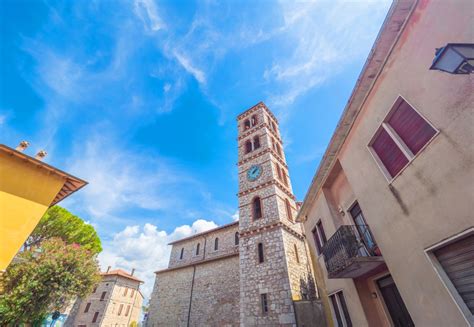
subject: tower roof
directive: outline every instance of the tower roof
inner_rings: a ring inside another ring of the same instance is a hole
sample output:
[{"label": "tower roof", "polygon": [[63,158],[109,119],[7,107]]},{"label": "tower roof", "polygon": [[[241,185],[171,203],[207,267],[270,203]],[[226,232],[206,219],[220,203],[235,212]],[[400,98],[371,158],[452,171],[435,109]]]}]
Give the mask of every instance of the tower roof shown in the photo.
[{"label": "tower roof", "polygon": [[139,282],[140,283],[144,283],[143,281],[132,275],[121,269],[117,269],[115,270],[111,270],[107,272],[103,272],[99,274],[102,276],[118,276],[122,277]]},{"label": "tower roof", "polygon": [[263,101],[261,101],[256,104],[243,112],[237,116],[237,120],[240,120],[248,116],[255,111],[259,109],[264,109],[273,119],[278,125],[278,120],[268,107],[267,107]]}]

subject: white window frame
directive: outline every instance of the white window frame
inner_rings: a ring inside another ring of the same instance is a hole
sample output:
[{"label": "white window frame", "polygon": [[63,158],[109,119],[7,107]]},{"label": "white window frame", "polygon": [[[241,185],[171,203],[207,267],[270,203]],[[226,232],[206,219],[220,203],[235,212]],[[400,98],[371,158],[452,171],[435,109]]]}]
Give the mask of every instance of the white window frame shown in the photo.
[{"label": "white window frame", "polygon": [[[380,170],[390,185],[412,162],[412,161],[420,155],[424,150],[437,136],[440,132],[420,111],[401,95],[398,95],[380,125],[378,125],[374,134],[368,143],[367,148]],[[394,113],[401,101],[404,101],[426,122],[435,130],[435,133],[430,140],[426,142],[416,155],[414,155],[407,145],[403,141],[388,123],[388,121]],[[408,160],[407,164],[393,177],[390,174],[374,149],[373,149],[372,145],[382,130],[385,130],[389,135]]]},{"label": "white window frame", "polygon": [[443,285],[448,291],[449,294],[458,308],[462,314],[468,325],[474,326],[474,316],[469,309],[464,301],[461,297],[456,288],[449,277],[444,270],[437,258],[433,252],[445,246],[455,242],[463,238],[474,234],[474,226],[466,230],[455,235],[447,239],[441,241],[425,249],[425,254],[431,263],[436,273],[440,279]]},{"label": "white window frame", "polygon": [[[329,294],[328,293],[328,298],[329,298],[334,295],[339,312],[342,320],[343,326],[336,326],[339,327],[346,327],[348,326],[344,312],[338,296],[337,297],[337,293],[341,293],[345,300],[343,289],[339,289]],[[329,300],[330,304],[331,313],[333,320],[334,324],[337,324],[337,320],[333,306],[333,304],[331,300]],[[348,306],[346,301],[347,310],[349,311],[349,310]],[[348,312],[349,316],[351,314]]]}]

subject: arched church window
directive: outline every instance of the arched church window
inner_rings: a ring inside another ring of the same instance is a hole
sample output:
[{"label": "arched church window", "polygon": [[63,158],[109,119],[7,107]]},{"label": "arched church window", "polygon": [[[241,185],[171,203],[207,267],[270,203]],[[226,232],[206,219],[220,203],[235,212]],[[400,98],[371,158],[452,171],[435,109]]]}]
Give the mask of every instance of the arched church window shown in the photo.
[{"label": "arched church window", "polygon": [[254,114],[251,118],[251,126],[255,126],[257,123],[257,116],[255,115]]},{"label": "arched church window", "polygon": [[200,247],[200,243],[198,243],[196,247],[196,255],[199,255]]},{"label": "arched church window", "polygon": [[293,221],[293,218],[291,205],[288,199],[285,199],[286,210],[288,219],[291,221]]},{"label": "arched church window", "polygon": [[251,127],[250,122],[251,121],[247,119],[246,121],[245,119],[244,126],[244,130],[246,130],[250,128]]},{"label": "arched church window", "polygon": [[250,140],[247,140],[245,143],[245,148],[246,154],[251,152],[252,150],[252,144]]},{"label": "arched church window", "polygon": [[234,238],[235,244],[236,245],[240,244],[239,243],[239,234],[237,231],[235,234],[235,240]]},{"label": "arched church window", "polygon": [[297,246],[298,245],[294,244],[294,248],[296,260],[297,263],[300,263],[298,249],[297,250]]},{"label": "arched church window", "polygon": [[260,197],[255,197],[253,201],[253,211],[254,219],[258,219],[262,218],[262,210],[261,201]]},{"label": "arched church window", "polygon": [[260,140],[259,136],[255,136],[254,139],[254,149],[256,149],[260,147]]},{"label": "arched church window", "polygon": [[218,250],[218,246],[219,240],[216,236],[214,244],[214,250],[217,251]]},{"label": "arched church window", "polygon": [[258,243],[258,257],[259,263],[263,263],[264,261],[264,252],[263,245],[262,243]]},{"label": "arched church window", "polygon": [[184,248],[182,248],[180,254],[180,260],[184,259],[183,258],[184,252]]},{"label": "arched church window", "polygon": [[281,169],[282,174],[283,178],[283,181],[286,186],[288,186],[288,181],[286,173],[284,169],[282,167]]}]

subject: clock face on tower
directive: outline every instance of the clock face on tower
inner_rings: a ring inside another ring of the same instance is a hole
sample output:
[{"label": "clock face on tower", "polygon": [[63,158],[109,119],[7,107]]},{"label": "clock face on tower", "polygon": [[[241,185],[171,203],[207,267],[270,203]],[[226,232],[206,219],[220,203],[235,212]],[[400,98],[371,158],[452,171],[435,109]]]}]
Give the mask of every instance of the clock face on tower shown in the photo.
[{"label": "clock face on tower", "polygon": [[247,179],[250,181],[254,181],[259,178],[262,172],[262,167],[259,165],[254,165],[250,167],[247,172]]}]

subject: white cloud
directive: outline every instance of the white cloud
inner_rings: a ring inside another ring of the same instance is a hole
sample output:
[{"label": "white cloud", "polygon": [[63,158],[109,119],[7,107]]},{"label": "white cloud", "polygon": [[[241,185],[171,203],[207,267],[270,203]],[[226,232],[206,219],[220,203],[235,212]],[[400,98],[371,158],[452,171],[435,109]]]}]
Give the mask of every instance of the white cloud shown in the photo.
[{"label": "white cloud", "polygon": [[170,83],[166,83],[163,87],[163,91],[166,93],[167,93],[169,92],[171,88],[171,84]]},{"label": "white cloud", "polygon": [[159,30],[164,28],[164,24],[158,13],[158,10],[153,0],[134,0],[134,13],[140,18],[143,23],[146,30],[148,31],[155,32]]},{"label": "white cloud", "polygon": [[180,54],[177,50],[173,50],[173,55],[184,69],[189,73],[194,76],[196,80],[200,83],[205,84],[206,82],[206,77],[204,72],[196,67],[194,65],[188,57],[181,53]]},{"label": "white cloud", "polygon": [[145,281],[142,290],[147,300],[148,300],[154,285],[155,276],[154,272],[161,269],[165,269],[168,265],[171,246],[166,245],[171,241],[190,236],[194,234],[218,227],[213,221],[200,219],[195,221],[190,225],[183,225],[175,228],[173,232],[169,234],[163,230],[159,230],[157,226],[147,223],[142,226],[128,226],[124,229],[113,236],[112,240],[103,243],[104,250],[99,256],[99,262],[103,271],[110,265],[113,269],[120,268],[130,272],[133,268],[137,269],[135,275]]},{"label": "white cloud", "polygon": [[[154,210],[165,209],[177,205],[180,200],[175,188],[185,188],[196,183],[192,178],[188,177],[186,173],[175,169],[162,158],[122,147],[119,142],[96,133],[86,140],[82,140],[75,148],[74,155],[71,159],[67,170],[89,182],[89,184],[75,196],[75,201],[82,203],[81,208],[85,210],[95,218],[110,218],[121,209],[139,208]],[[98,131],[106,128],[103,126],[97,126]]]},{"label": "white cloud", "polygon": [[238,221],[239,219],[239,211],[237,210],[232,216],[232,220],[234,221]]}]

